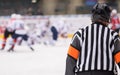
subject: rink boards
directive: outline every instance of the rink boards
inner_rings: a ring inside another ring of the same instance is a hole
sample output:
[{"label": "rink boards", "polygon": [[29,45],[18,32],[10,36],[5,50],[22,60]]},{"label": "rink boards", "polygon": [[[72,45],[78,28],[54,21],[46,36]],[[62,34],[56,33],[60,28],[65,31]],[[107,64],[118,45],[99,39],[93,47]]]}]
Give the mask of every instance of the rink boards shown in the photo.
[{"label": "rink boards", "polygon": [[[80,28],[82,28],[86,27],[86,26],[91,24],[90,17],[90,15],[88,14],[84,15],[60,15],[54,16],[56,15],[46,16],[23,16],[23,19],[25,23],[25,25],[32,29],[33,27],[34,29],[35,25],[37,25],[41,23],[41,22],[45,22],[49,20],[52,22],[63,19],[67,21],[65,22],[67,22],[69,27],[68,32],[68,37],[72,37],[73,33]],[[0,38],[1,38],[4,36],[2,35],[5,29],[6,24],[7,25],[10,18],[10,16],[1,16],[0,19]]]}]

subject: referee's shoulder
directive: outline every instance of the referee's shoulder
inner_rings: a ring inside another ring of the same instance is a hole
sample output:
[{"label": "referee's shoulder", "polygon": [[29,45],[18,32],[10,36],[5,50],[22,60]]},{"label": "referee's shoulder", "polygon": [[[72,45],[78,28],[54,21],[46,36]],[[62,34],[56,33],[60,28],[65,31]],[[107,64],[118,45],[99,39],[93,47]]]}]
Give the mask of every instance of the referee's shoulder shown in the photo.
[{"label": "referee's shoulder", "polygon": [[111,29],[110,30],[111,34],[113,39],[116,40],[116,39],[120,39],[120,37],[119,33]]},{"label": "referee's shoulder", "polygon": [[84,28],[79,28],[75,33],[74,35],[76,35],[76,34],[80,36],[81,36],[84,31]]},{"label": "referee's shoulder", "polygon": [[119,35],[117,32],[111,29],[110,30],[110,31],[112,35],[112,36],[117,35]]}]

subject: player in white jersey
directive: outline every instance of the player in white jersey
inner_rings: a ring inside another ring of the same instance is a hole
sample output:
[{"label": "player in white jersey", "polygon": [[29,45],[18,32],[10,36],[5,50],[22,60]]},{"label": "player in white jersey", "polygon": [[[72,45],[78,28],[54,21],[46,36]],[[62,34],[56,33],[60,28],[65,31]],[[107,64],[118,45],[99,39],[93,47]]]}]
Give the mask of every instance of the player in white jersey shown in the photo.
[{"label": "player in white jersey", "polygon": [[29,43],[33,44],[32,45],[36,44],[40,44],[41,43],[40,40],[40,35],[41,33],[39,27],[36,27],[36,24],[35,27],[31,28],[29,28],[28,33],[27,33],[29,37]]},{"label": "player in white jersey", "polygon": [[16,42],[17,42],[17,38],[21,37],[22,39],[26,41],[31,50],[34,51],[34,50],[31,46],[27,41],[28,41],[28,37],[27,32],[25,28],[24,21],[20,19],[23,17],[21,15],[17,15],[17,19],[15,20],[13,24],[15,31],[16,32],[12,35],[13,41],[13,43],[8,51],[14,51],[14,47]]},{"label": "player in white jersey", "polygon": [[63,38],[67,38],[68,36],[69,25],[70,25],[64,18],[61,22],[60,26],[59,35]]},{"label": "player in white jersey", "polygon": [[[41,20],[38,24],[34,25],[34,27],[33,28],[29,30],[28,35],[30,39],[29,41],[33,44],[38,43],[36,44],[41,44],[41,43],[45,44],[47,40],[46,35],[49,35],[47,33],[49,29],[50,29],[48,23],[47,25],[48,21],[46,20],[47,21],[43,21]],[[32,31],[31,32],[31,30],[32,30]]]},{"label": "player in white jersey", "polygon": [[[65,19],[61,18],[63,19],[60,18],[59,19],[58,18],[56,22],[56,20],[52,22],[51,26],[52,38],[52,43],[55,44],[57,42],[59,35],[65,38],[66,36],[67,38],[67,26],[65,26]],[[66,23],[66,25],[67,25],[67,24]]]},{"label": "player in white jersey", "polygon": [[16,14],[11,14],[11,17],[8,23],[8,24],[5,29],[3,37],[2,47],[1,50],[3,50],[5,48],[7,39],[10,35],[13,35],[15,31],[14,28],[13,23],[16,19]]},{"label": "player in white jersey", "polygon": [[51,35],[50,28],[50,21],[48,20],[45,24],[45,25],[41,27],[41,36],[44,44],[46,45],[50,44]]}]

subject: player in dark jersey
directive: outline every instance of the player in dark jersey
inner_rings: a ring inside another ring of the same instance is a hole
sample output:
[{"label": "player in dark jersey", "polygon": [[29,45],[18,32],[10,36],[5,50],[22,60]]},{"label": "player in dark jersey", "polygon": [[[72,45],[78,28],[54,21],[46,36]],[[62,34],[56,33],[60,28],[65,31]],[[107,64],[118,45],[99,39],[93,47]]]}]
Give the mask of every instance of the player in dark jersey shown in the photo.
[{"label": "player in dark jersey", "polygon": [[111,9],[110,8],[107,4],[103,3],[98,3],[93,7],[92,14],[92,24],[88,26],[87,27],[77,31],[74,35],[70,44],[70,46],[68,50],[68,55],[66,61],[66,68],[65,75],[114,75],[114,70],[115,62],[120,68],[120,42],[119,38],[118,33],[109,28],[108,27],[109,22],[110,18]]},{"label": "player in dark jersey", "polygon": [[3,39],[1,51],[2,49],[3,51],[6,45],[7,38],[11,35],[12,36],[13,35],[15,31],[13,25],[12,25],[16,18],[16,14],[12,14],[7,26],[6,27],[3,35]]}]

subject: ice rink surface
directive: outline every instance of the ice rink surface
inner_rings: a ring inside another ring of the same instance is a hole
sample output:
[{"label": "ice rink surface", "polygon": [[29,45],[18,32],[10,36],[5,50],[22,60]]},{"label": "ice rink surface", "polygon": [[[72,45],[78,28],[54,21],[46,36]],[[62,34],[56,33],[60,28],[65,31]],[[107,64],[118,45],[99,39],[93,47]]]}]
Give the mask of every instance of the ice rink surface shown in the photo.
[{"label": "ice rink surface", "polygon": [[49,46],[51,45],[46,46],[42,44],[34,45],[35,50],[34,52],[32,51],[25,45],[20,46],[16,45],[15,50],[15,52],[7,52],[7,50],[9,46],[7,46],[5,50],[1,51],[0,52],[0,75],[64,75],[65,69],[65,64],[67,53],[68,47],[71,39],[67,39],[66,41],[58,42],[60,43],[55,46]]},{"label": "ice rink surface", "polygon": [[42,44],[38,45],[34,45],[35,50],[34,52],[32,51],[25,45],[20,46],[16,45],[15,50],[15,52],[7,52],[7,50],[9,46],[7,46],[5,50],[1,51],[0,52],[0,75],[64,75],[65,67],[65,63],[67,54],[67,50],[69,45],[69,38],[66,43],[65,41],[64,44],[59,44],[55,46],[49,46],[51,45],[46,46]]}]

